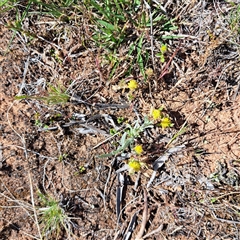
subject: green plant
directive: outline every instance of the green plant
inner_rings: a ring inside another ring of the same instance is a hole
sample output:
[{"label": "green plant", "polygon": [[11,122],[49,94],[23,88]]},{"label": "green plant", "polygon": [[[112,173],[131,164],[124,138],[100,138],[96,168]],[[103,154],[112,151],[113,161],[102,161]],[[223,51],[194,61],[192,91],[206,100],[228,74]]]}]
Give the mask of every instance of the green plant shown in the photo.
[{"label": "green plant", "polygon": [[153,127],[153,123],[146,117],[145,117],[144,121],[141,125],[138,120],[135,122],[134,126],[130,125],[131,124],[126,124],[126,129],[121,138],[119,141],[119,145],[116,150],[111,152],[107,154],[103,154],[98,157],[109,157],[123,152],[129,147],[133,148],[133,144],[138,137],[140,137],[140,134],[145,131],[145,129]]},{"label": "green plant", "polygon": [[[0,12],[2,12],[9,11],[13,6],[12,5],[14,2],[11,4],[11,2],[8,0],[4,0],[0,2],[1,11]],[[8,3],[10,2],[10,4]]]},{"label": "green plant", "polygon": [[113,1],[105,0],[100,3],[93,0],[85,1],[86,8],[92,13],[92,20],[95,26],[93,38],[99,46],[106,47],[109,49],[113,49],[119,46],[119,44],[126,38],[125,34],[126,28],[122,27],[127,21],[127,17],[124,10],[123,5],[120,1]]},{"label": "green plant", "polygon": [[228,19],[231,31],[235,34],[239,34],[240,32],[240,23],[239,25],[240,19],[240,5],[238,4],[239,5],[234,5],[234,7],[232,11],[230,12],[229,21]]},{"label": "green plant", "polygon": [[125,120],[125,118],[123,117],[118,117],[117,120],[118,124],[120,124],[124,122]]},{"label": "green plant", "polygon": [[39,192],[38,194],[39,196],[40,202],[42,206],[38,209],[38,213],[40,216],[40,225],[42,228],[43,235],[47,238],[51,237],[51,239],[53,239],[52,237],[58,238],[63,229],[66,231],[68,235],[71,235],[71,225],[72,223],[70,219],[66,213],[65,213],[64,209],[60,207],[58,201],[49,196],[45,196],[45,195]]},{"label": "green plant", "polygon": [[69,96],[66,92],[66,91],[63,87],[57,86],[59,87],[55,87],[49,84],[47,96],[33,96],[25,95],[15,96],[15,98],[16,100],[29,99],[41,100],[46,102],[46,103],[50,105],[61,104],[66,104],[68,101],[70,97]]},{"label": "green plant", "polygon": [[166,147],[170,146],[173,141],[181,135],[185,133],[187,130],[187,125],[186,127],[187,123],[185,122],[182,126],[180,130],[172,137],[166,146]]},{"label": "green plant", "polygon": [[[160,32],[167,31],[171,31],[177,28],[173,24],[174,19],[170,20],[163,14],[159,5],[138,0],[131,1],[129,0],[116,0],[112,1],[108,0],[99,1],[93,0],[84,1],[85,6],[88,11],[88,16],[92,22],[92,26],[91,28],[93,33],[92,38],[98,46],[106,50],[104,53],[105,57],[109,62],[111,69],[109,77],[111,78],[120,65],[124,63],[128,65],[125,74],[129,76],[134,69],[135,71],[137,65],[140,72],[146,81],[145,67],[149,64],[150,48],[146,49],[145,45],[149,43],[149,33],[152,32],[153,26],[156,33],[154,37],[161,41],[164,38],[169,38],[169,36],[165,36]],[[121,54],[123,47],[125,53]]]},{"label": "green plant", "polygon": [[50,54],[54,59],[55,61],[61,64],[63,61],[58,52],[59,51],[54,50],[56,49],[52,49],[50,50]]},{"label": "green plant", "polygon": [[68,154],[64,153],[65,154],[61,154],[58,158],[58,159],[60,162],[67,158]]},{"label": "green plant", "polygon": [[163,44],[160,49],[160,52],[157,54],[155,55],[160,58],[160,62],[164,63],[165,61],[165,56],[164,56],[167,51],[167,45],[165,45]]},{"label": "green plant", "polygon": [[9,46],[16,35],[16,32],[19,32],[25,35],[31,39],[33,38],[37,38],[36,34],[30,30],[23,28],[23,24],[26,18],[36,15],[45,15],[57,18],[64,22],[66,22],[69,20],[68,13],[69,15],[68,8],[74,5],[74,0],[63,0],[52,3],[47,3],[43,1],[35,0],[30,0],[22,2],[15,0],[5,0],[0,3],[0,14],[2,13],[11,11],[11,16],[16,16],[12,20],[8,22],[7,27],[13,31],[13,35],[10,41]]},{"label": "green plant", "polygon": [[211,198],[210,201],[212,204],[216,203],[217,202],[217,198]]},{"label": "green plant", "polygon": [[74,175],[77,176],[85,173],[86,172],[86,168],[83,166],[79,166],[78,171],[75,172]]}]

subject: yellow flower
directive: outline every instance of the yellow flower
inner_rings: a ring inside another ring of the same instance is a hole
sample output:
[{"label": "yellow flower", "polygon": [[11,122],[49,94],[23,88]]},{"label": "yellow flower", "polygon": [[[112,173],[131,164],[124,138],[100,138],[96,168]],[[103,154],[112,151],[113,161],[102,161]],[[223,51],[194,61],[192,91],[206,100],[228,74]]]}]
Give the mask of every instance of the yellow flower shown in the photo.
[{"label": "yellow flower", "polygon": [[142,145],[136,145],[134,149],[136,153],[140,155],[143,151]]},{"label": "yellow flower", "polygon": [[165,128],[173,126],[172,125],[171,121],[168,117],[164,117],[161,121],[160,125],[163,127],[161,128]]},{"label": "yellow flower", "polygon": [[137,160],[132,158],[128,163],[128,168],[129,174],[132,174],[136,172],[139,172],[141,168],[142,164],[141,162]]},{"label": "yellow flower", "polygon": [[152,116],[154,120],[156,120],[160,118],[161,118],[161,110],[157,109],[153,109],[151,113]]},{"label": "yellow flower", "polygon": [[160,48],[161,53],[164,54],[167,50],[167,45],[162,45]]},{"label": "yellow flower", "polygon": [[138,88],[138,84],[137,81],[132,79],[133,80],[130,80],[128,84],[128,88],[132,91]]}]

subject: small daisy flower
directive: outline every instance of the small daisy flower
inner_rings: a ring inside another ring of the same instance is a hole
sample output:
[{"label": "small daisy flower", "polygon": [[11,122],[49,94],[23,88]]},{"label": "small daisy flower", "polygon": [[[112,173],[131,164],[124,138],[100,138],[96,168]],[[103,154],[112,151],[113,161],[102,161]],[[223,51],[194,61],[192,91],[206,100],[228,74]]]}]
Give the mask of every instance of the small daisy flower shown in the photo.
[{"label": "small daisy flower", "polygon": [[161,121],[160,126],[161,124],[162,128],[172,127],[171,126],[173,125],[171,121],[168,117],[164,117]]},{"label": "small daisy flower", "polygon": [[157,109],[153,109],[151,112],[151,114],[154,120],[160,119],[162,114],[161,115],[161,110]]},{"label": "small daisy flower", "polygon": [[140,171],[142,167],[147,167],[146,164],[140,161],[133,158],[129,159],[128,163],[124,164],[125,165],[116,171],[117,174],[127,170],[128,171],[130,175],[135,174],[133,173],[138,172]]},{"label": "small daisy flower", "polygon": [[162,45],[160,48],[160,50],[162,54],[166,53],[167,49],[167,45]]},{"label": "small daisy flower", "polygon": [[142,145],[136,145],[134,148],[135,152],[139,155],[142,154],[143,150]]},{"label": "small daisy flower", "polygon": [[136,90],[138,88],[138,84],[136,80],[132,79],[133,80],[130,80],[128,84],[128,88],[132,91]]},{"label": "small daisy flower", "polygon": [[128,168],[129,174],[134,174],[132,173],[139,172],[141,170],[141,166],[144,164],[142,163],[138,160],[131,158],[133,159],[130,159],[127,165],[128,165]]}]

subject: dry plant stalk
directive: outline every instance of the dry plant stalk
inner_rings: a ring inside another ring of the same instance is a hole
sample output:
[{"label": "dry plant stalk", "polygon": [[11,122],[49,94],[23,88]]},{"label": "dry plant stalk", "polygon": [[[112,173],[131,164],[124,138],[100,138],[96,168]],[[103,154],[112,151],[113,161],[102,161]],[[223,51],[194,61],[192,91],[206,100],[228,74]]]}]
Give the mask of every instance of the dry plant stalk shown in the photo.
[{"label": "dry plant stalk", "polygon": [[146,225],[147,221],[148,209],[147,192],[145,188],[143,191],[144,191],[144,204],[143,217],[141,227],[135,239],[136,240],[141,240],[144,238],[142,238]]}]

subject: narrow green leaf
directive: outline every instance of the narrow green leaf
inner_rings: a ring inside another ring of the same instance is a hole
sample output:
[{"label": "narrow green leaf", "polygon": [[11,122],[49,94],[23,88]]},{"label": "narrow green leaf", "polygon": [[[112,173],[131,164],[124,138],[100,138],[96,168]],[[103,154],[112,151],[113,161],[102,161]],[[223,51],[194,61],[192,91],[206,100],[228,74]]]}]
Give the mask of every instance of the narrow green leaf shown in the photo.
[{"label": "narrow green leaf", "polygon": [[108,29],[112,30],[110,31],[115,31],[116,30],[115,26],[103,20],[97,20],[98,24],[99,22],[100,24]]}]

